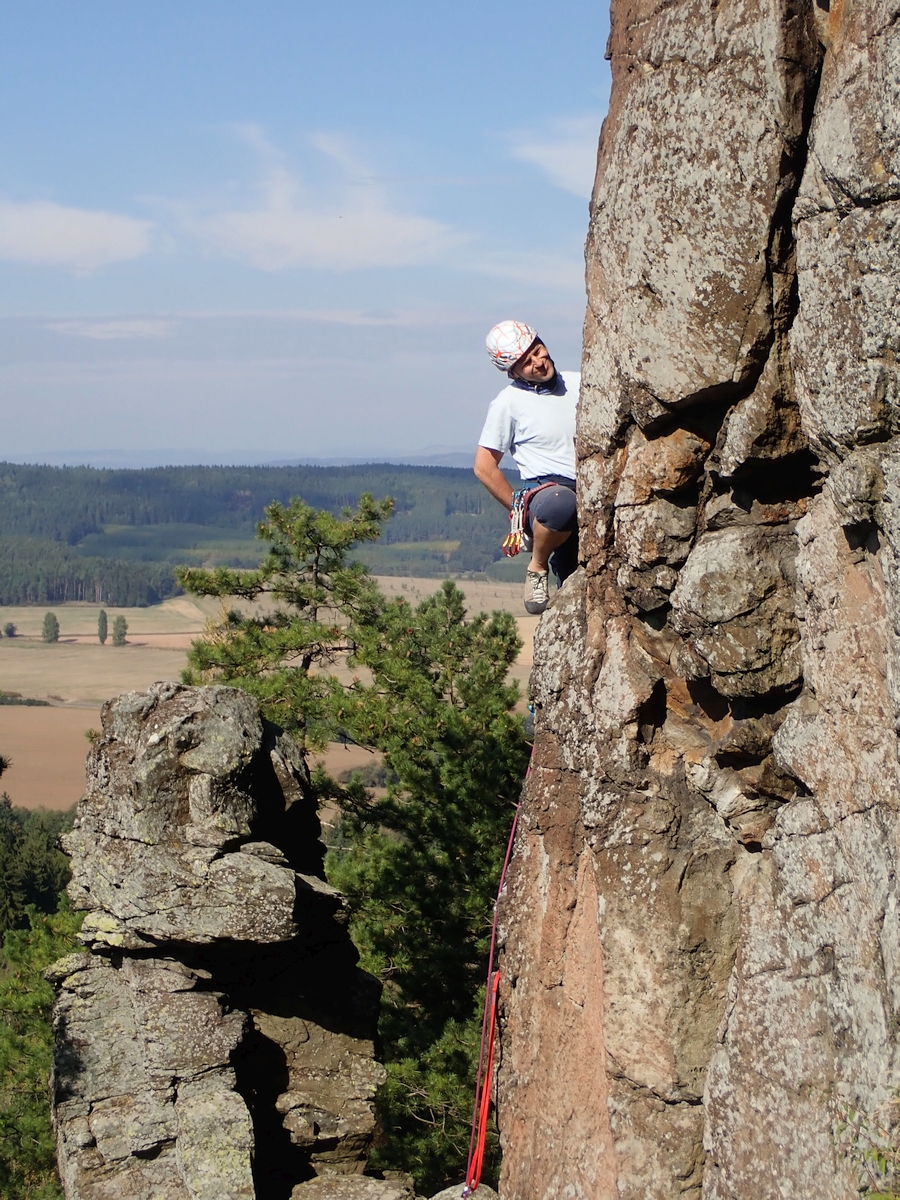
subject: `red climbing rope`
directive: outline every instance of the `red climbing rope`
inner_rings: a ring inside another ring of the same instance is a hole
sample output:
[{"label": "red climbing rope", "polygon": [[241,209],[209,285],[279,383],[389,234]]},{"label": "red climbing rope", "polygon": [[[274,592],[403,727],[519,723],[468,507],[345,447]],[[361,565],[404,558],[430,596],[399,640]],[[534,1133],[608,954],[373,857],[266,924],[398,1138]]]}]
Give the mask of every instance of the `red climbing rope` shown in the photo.
[{"label": "red climbing rope", "polygon": [[[499,902],[505,886],[507,872],[512,853],[521,804],[521,800],[516,808],[507,847],[495,903],[489,954],[486,990],[473,1115],[465,1182],[461,1195],[464,1200],[477,1190],[480,1183],[485,1149],[490,1101],[490,1085],[493,1068],[500,973],[494,970]],[[531,758],[525,777],[526,783],[531,773]]]},{"label": "red climbing rope", "polygon": [[[480,1065],[479,1076],[479,1086],[476,1091],[476,1103],[470,1147],[470,1156],[466,1174],[466,1183],[462,1193],[462,1197],[469,1197],[479,1186],[482,1172],[491,1095],[490,1083],[493,1067],[496,1027],[497,998],[500,974],[496,971],[485,1010],[486,1019],[484,1023],[488,1025],[487,1048]],[[482,1077],[481,1066],[485,1072]]]}]

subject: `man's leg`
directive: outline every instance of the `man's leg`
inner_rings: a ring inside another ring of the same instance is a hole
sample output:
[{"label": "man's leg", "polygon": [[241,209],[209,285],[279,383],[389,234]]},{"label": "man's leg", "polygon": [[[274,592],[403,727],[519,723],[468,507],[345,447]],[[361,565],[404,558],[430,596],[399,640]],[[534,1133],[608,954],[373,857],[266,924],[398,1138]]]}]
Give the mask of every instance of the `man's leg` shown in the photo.
[{"label": "man's leg", "polygon": [[[551,555],[554,562],[554,570],[560,581],[572,571],[560,572],[560,565],[573,555],[560,555],[561,549],[571,538],[577,527],[576,501],[574,491],[560,485],[539,491],[534,496],[529,509],[530,526],[533,540],[532,555],[526,576],[524,600],[526,611],[532,614],[542,613],[549,602],[548,575]],[[572,547],[577,558],[577,540]]]},{"label": "man's leg", "polygon": [[570,532],[566,531],[560,532],[548,528],[535,518],[531,523],[533,542],[532,555],[528,570],[534,572],[546,573],[549,569],[549,560],[552,553],[570,537]]},{"label": "man's leg", "polygon": [[579,538],[577,527],[564,543],[557,548],[550,558],[550,568],[555,576],[560,587],[567,578],[575,572],[578,566],[579,550]]}]

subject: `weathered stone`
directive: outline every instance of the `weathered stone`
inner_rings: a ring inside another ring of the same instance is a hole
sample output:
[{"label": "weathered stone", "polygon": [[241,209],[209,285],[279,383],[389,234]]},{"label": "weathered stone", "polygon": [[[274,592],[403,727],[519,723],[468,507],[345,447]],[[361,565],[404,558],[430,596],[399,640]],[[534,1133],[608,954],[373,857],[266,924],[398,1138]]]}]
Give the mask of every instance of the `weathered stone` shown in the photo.
[{"label": "weathered stone", "polygon": [[747,475],[749,469],[762,463],[786,458],[806,450],[807,442],[802,430],[799,414],[776,357],[771,354],[752,393],[731,408],[723,424],[723,431],[715,454],[714,467],[723,478],[730,478],[739,474]]},{"label": "weathered stone", "polygon": [[803,91],[819,57],[805,6],[770,0],[733,7],[687,2],[661,8],[639,0],[614,4],[609,50],[615,76],[609,114],[603,128],[588,242],[590,313],[602,334],[588,337],[588,355],[597,355],[596,343],[604,343],[596,397],[592,377],[583,396],[589,429],[596,420],[589,410],[618,411],[621,396],[641,427],[653,426],[669,409],[708,395],[727,396],[760,369],[771,327],[772,292],[765,254],[772,231],[797,183],[803,135]]},{"label": "weathered stone", "polygon": [[672,566],[681,565],[687,557],[696,526],[696,506],[681,507],[659,498],[638,506],[622,506],[617,504],[615,517],[616,545],[625,561],[634,569],[663,563]]},{"label": "weathered stone", "polygon": [[[439,1193],[431,1198],[431,1200],[460,1200],[462,1189],[462,1185],[457,1185],[443,1190]],[[497,1193],[491,1188],[482,1183],[474,1194],[475,1200],[498,1200]]]},{"label": "weathered stone", "polygon": [[[223,1009],[222,994],[196,989],[207,982],[179,964],[144,959],[137,963],[126,959],[120,969],[102,958],[84,955],[80,964],[71,956],[55,969],[61,988],[54,1016],[57,1045],[55,1072],[55,1115],[58,1133],[60,1169],[68,1197],[94,1197],[118,1177],[122,1188],[133,1188],[132,1176],[152,1188],[157,1177],[150,1161],[160,1161],[173,1195],[207,1195],[195,1190],[171,1151],[177,1147],[191,1107],[187,1098],[196,1089],[220,1098],[216,1108],[232,1115],[218,1127],[235,1149],[219,1174],[221,1186],[236,1196],[254,1196],[250,1174],[251,1124],[246,1105],[236,1092],[229,1058],[244,1034],[244,1015]],[[191,1168],[204,1169],[192,1153]]]},{"label": "weathered stone", "polygon": [[620,505],[644,504],[654,494],[677,492],[700,476],[703,466],[703,457],[710,447],[700,436],[686,429],[676,429],[673,433],[648,440],[639,428],[634,428],[627,449],[627,459],[619,480],[616,503]]},{"label": "weathered stone", "polygon": [[323,854],[305,761],[278,730],[260,719],[255,700],[236,690],[159,684],[145,694],[128,694],[104,708],[102,733],[90,755],[88,788],[66,846],[73,856],[70,891],[75,906],[88,909],[81,936],[93,952],[68,955],[47,972],[57,986],[54,1103],[60,1170],[68,1200],[218,1200],[223,1196],[252,1200],[268,1175],[300,1181],[316,1171],[360,1173],[374,1129],[372,1098],[385,1073],[372,1054],[379,985],[355,967],[357,957],[346,933],[342,898],[317,875]]},{"label": "weathered stone", "polygon": [[330,1176],[319,1178],[299,1185],[293,1189],[290,1200],[415,1200],[412,1190],[407,1187],[390,1181],[356,1176],[345,1176],[335,1177]]},{"label": "weathered stone", "polygon": [[283,1048],[287,1067],[287,1085],[275,1103],[294,1144],[313,1146],[312,1161],[317,1167],[332,1172],[356,1172],[364,1161],[363,1155],[375,1129],[371,1103],[385,1073],[381,1065],[373,1061],[371,1043],[296,1017],[283,1017],[261,1012],[253,1012],[254,1025],[262,1036]]},{"label": "weathered stone", "polygon": [[811,216],[800,223],[797,242],[801,310],[792,332],[792,350],[798,397],[804,425],[813,444],[822,455],[832,461],[861,443],[884,440],[900,427],[900,287],[896,267],[900,254],[900,200],[871,209],[856,209],[843,217],[834,210]]},{"label": "weathered stone", "polygon": [[752,526],[703,535],[692,552],[672,593],[673,625],[682,634],[693,634],[691,645],[708,665],[718,691],[725,696],[757,695],[794,684],[800,676],[797,623],[794,615],[792,539],[786,536],[766,536]]},{"label": "weathered stone", "polygon": [[872,1116],[900,1083],[900,322],[900,1],[739,0],[735,5],[614,0],[610,44],[614,88],[601,142],[587,253],[588,303],[578,441],[583,571],[568,581],[535,637],[536,748],[502,909],[502,1009],[498,1107],[505,1200],[808,1200],[848,1200],[866,1183],[838,1126],[845,1105]]}]

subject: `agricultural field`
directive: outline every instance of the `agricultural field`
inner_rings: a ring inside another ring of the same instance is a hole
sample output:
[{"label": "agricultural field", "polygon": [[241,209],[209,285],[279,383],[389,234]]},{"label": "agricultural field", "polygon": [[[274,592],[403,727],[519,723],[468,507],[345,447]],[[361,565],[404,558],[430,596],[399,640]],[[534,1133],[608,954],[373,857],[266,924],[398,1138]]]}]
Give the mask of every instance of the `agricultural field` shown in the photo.
[{"label": "agricultural field", "polygon": [[[13,761],[1,784],[15,804],[31,807],[67,808],[81,796],[88,731],[100,726],[100,708],[106,700],[125,691],[141,690],[158,680],[179,678],[191,643],[222,610],[219,600],[180,596],[146,608],[106,608],[110,631],[115,617],[122,614],[129,625],[125,646],[100,645],[97,638],[98,604],[76,603],[24,607],[0,606],[0,628],[11,622],[17,626],[16,638],[0,637],[0,691],[49,702],[46,707],[0,706],[0,753]],[[502,609],[515,614],[524,646],[512,673],[525,693],[532,662],[532,641],[538,618],[521,615],[521,586],[486,580],[459,582],[472,612]],[[390,576],[377,581],[388,596],[399,595],[415,605],[442,585],[439,579]],[[330,748],[323,761],[330,771],[354,769],[372,760],[367,751],[337,745]],[[40,640],[45,612],[52,611],[61,625],[59,642],[51,645]]]}]

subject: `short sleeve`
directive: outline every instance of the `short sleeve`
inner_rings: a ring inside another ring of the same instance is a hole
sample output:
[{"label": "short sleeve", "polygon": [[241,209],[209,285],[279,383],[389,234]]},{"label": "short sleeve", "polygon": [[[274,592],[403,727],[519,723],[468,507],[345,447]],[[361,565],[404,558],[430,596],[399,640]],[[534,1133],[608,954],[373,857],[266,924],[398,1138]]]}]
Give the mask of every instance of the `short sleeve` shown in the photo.
[{"label": "short sleeve", "polygon": [[510,451],[514,444],[514,435],[515,431],[510,406],[502,394],[491,402],[485,423],[478,441],[479,446],[505,453]]}]

